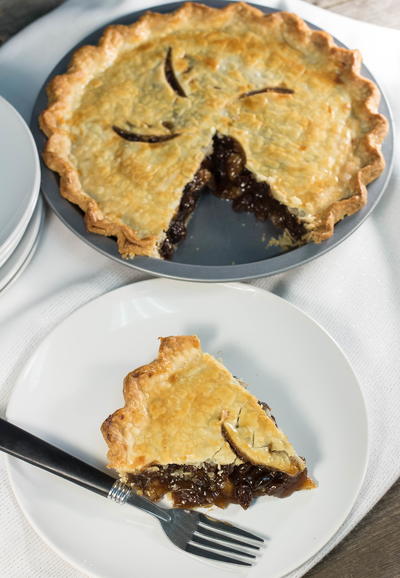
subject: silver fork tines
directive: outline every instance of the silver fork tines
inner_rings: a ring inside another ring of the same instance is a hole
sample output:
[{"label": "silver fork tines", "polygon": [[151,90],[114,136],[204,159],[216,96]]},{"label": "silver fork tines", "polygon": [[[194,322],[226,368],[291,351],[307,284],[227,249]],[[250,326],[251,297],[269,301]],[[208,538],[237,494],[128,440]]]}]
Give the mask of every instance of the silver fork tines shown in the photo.
[{"label": "silver fork tines", "polygon": [[[192,536],[191,540],[194,549],[186,550],[196,554],[219,560],[223,557],[225,561],[242,565],[252,565],[249,560],[244,562],[240,557],[256,560],[256,555],[247,550],[252,550],[256,553],[260,553],[260,548],[263,543],[263,539],[246,531],[231,525],[231,524],[214,519],[197,512],[194,513],[198,515],[198,524]],[[218,554],[218,550],[220,552],[234,554],[235,558],[229,558],[223,554]],[[237,536],[251,540],[251,542],[237,539]],[[198,548],[198,546],[204,547],[205,550]],[[218,557],[210,556],[215,553]]]},{"label": "silver fork tines", "polygon": [[210,550],[202,549],[204,548],[199,548],[189,543],[185,549],[189,553],[200,556],[210,559],[228,563],[231,563],[244,566],[252,566],[252,564],[241,560],[238,558],[233,558],[219,554]]},{"label": "silver fork tines", "polygon": [[258,550],[261,546],[251,543],[245,542],[241,540],[237,540],[236,538],[232,538],[225,534],[225,533],[213,531],[214,530],[207,529],[205,525],[199,524],[196,531],[197,532],[203,535],[216,540],[227,542],[230,544],[232,544]]},{"label": "silver fork tines", "polygon": [[213,518],[204,514],[199,513],[200,524],[213,527],[214,529],[244,537],[255,541],[260,543],[264,543],[264,539],[258,536],[240,528],[234,526],[228,522],[224,522]]},{"label": "silver fork tines", "polygon": [[221,542],[217,542],[207,539],[203,538],[202,536],[195,533],[191,538],[191,542],[193,542],[209,548],[214,549],[220,550],[226,552],[232,553],[246,557],[251,558],[256,558],[256,556],[244,550],[237,549],[227,546]]}]

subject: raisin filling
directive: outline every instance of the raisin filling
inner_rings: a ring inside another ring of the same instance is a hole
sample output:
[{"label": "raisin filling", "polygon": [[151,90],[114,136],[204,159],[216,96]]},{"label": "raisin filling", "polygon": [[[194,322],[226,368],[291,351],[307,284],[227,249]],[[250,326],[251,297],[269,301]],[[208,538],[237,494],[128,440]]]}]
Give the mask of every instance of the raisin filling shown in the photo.
[{"label": "raisin filling", "polygon": [[213,152],[210,158],[211,168],[215,180],[216,186],[212,193],[218,196],[232,200],[232,208],[239,212],[252,212],[258,220],[264,221],[270,219],[277,227],[288,230],[294,240],[299,240],[306,232],[303,224],[299,222],[295,216],[288,211],[287,207],[273,197],[268,183],[257,181],[252,173],[245,167],[246,161],[245,153],[238,141],[228,136],[215,134],[213,141]]},{"label": "raisin filling", "polygon": [[282,498],[290,495],[295,491],[303,487],[307,479],[307,470],[305,469],[296,476],[290,476],[282,472],[265,467],[246,463],[238,465],[218,465],[210,463],[205,463],[199,466],[170,464],[166,466],[153,466],[141,473],[128,475],[128,480],[134,489],[154,501],[160,500],[165,494],[170,493],[172,498],[174,507],[189,508],[213,505],[224,507],[231,503],[236,503],[247,509],[255,497],[266,495],[271,495]]},{"label": "raisin filling", "polygon": [[201,166],[196,173],[193,179],[185,186],[178,210],[167,231],[166,236],[159,250],[161,256],[166,259],[171,258],[178,243],[186,237],[187,231],[187,223],[191,214],[194,210],[200,195],[207,186],[211,179],[211,175],[205,167],[203,162]]},{"label": "raisin filling", "polygon": [[224,135],[216,134],[213,138],[213,152],[205,158],[200,168],[196,173],[192,181],[185,186],[179,208],[166,233],[166,237],[160,248],[160,255],[167,259],[171,258],[178,243],[185,238],[187,231],[187,223],[201,194],[206,188],[218,197],[231,200],[233,210],[240,212],[252,212],[259,221],[271,220],[274,225],[289,232],[294,241],[298,241],[305,235],[306,230],[303,224],[285,206],[272,196],[270,186],[265,182],[258,182],[252,173],[246,167],[246,158],[244,150],[236,139]]}]

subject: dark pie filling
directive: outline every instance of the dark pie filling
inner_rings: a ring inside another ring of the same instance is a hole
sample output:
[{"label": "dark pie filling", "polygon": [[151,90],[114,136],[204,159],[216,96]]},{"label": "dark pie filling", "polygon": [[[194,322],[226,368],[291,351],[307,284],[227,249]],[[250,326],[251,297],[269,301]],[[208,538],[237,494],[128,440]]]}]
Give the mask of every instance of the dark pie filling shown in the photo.
[{"label": "dark pie filling", "polygon": [[[225,507],[231,503],[236,503],[247,509],[254,498],[264,495],[269,495],[282,498],[289,496],[295,491],[307,487],[307,468],[295,476],[291,476],[283,472],[266,467],[245,462],[240,464],[219,465],[213,463],[205,462],[199,466],[171,464],[163,466],[155,464],[140,473],[128,474],[128,481],[134,489],[154,501],[158,501],[166,494],[170,494],[173,502],[173,507],[189,508],[214,505]],[[276,423],[269,406],[264,402],[258,401],[260,405],[271,419]],[[234,446],[230,444],[239,457],[244,458],[236,451]]]},{"label": "dark pie filling", "polygon": [[172,498],[174,507],[189,508],[213,505],[224,507],[231,503],[237,503],[247,510],[255,496],[270,495],[283,498],[302,488],[307,480],[307,470],[305,469],[296,476],[290,476],[282,472],[261,466],[245,463],[238,465],[218,465],[210,463],[204,463],[199,466],[170,464],[166,466],[153,466],[141,473],[128,475],[128,482],[138,491],[153,501],[159,501],[165,494],[170,493]]},{"label": "dark pie filling", "polygon": [[207,169],[202,165],[196,173],[193,179],[185,186],[178,210],[167,231],[166,236],[159,250],[161,256],[166,259],[171,258],[178,243],[186,237],[187,231],[187,223],[191,214],[194,210],[200,195],[207,186],[211,179],[211,175]]},{"label": "dark pie filling", "polygon": [[223,135],[216,134],[213,139],[213,152],[205,158],[192,181],[185,186],[179,208],[166,233],[165,239],[160,248],[160,255],[167,259],[172,256],[177,244],[187,235],[187,223],[202,192],[206,189],[218,197],[231,200],[233,210],[240,212],[252,212],[259,221],[271,220],[275,226],[283,230],[287,230],[294,241],[299,241],[307,233],[304,225],[290,212],[286,206],[273,197],[268,183],[257,181],[252,173],[246,167],[246,158],[245,153],[237,139]]},{"label": "dark pie filling", "polygon": [[264,221],[269,219],[280,228],[288,230],[292,237],[296,240],[300,239],[306,232],[303,224],[299,222],[295,216],[289,212],[286,206],[281,203],[272,196],[270,187],[267,183],[257,181],[252,173],[245,167],[246,161],[245,154],[240,144],[234,138],[216,134],[213,139],[214,149],[210,159],[216,186],[213,192],[218,196],[232,200],[232,208],[239,212],[252,212],[258,220]]}]

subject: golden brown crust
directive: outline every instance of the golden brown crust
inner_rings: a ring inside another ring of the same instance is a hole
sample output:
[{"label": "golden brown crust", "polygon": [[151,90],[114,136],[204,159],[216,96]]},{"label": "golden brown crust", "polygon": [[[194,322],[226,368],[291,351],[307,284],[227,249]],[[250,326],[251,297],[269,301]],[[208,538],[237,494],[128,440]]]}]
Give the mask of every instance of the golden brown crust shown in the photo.
[{"label": "golden brown crust", "polygon": [[381,145],[387,133],[388,123],[385,117],[377,112],[380,100],[380,94],[376,84],[361,75],[361,55],[357,50],[352,51],[336,46],[331,36],[324,31],[313,32],[313,35],[324,36],[329,49],[334,51],[336,59],[343,64],[343,81],[352,82],[355,92],[360,92],[363,96],[353,105],[361,109],[360,113],[369,124],[369,128],[359,139],[358,148],[362,150],[365,161],[353,176],[353,195],[349,198],[336,201],[321,214],[319,221],[309,236],[310,240],[318,243],[327,239],[333,235],[335,224],[345,217],[355,213],[367,203],[367,192],[366,185],[379,177],[385,166],[385,161],[381,151]]},{"label": "golden brown crust", "polygon": [[129,373],[124,381],[125,406],[108,417],[101,429],[108,446],[108,466],[118,471],[121,476],[127,473],[136,473],[153,465],[184,464],[197,466],[206,463],[222,465],[240,463],[245,461],[295,475],[304,470],[305,462],[296,453],[284,434],[266,413],[257,401],[221,363],[211,356],[202,352],[200,342],[196,336],[162,337],[158,356],[156,360]]},{"label": "golden brown crust", "polygon": [[[48,86],[49,106],[40,116],[40,125],[48,138],[44,153],[45,163],[60,175],[60,193],[84,211],[87,229],[97,233],[116,236],[120,253],[127,258],[136,255],[159,256],[158,249],[170,221],[177,209],[184,186],[195,174],[216,129],[239,140],[246,154],[248,167],[259,180],[267,180],[274,196],[303,222],[308,230],[307,240],[319,242],[331,236],[336,222],[360,209],[367,200],[366,185],[378,176],[385,166],[380,146],[387,130],[387,121],[378,113],[379,91],[373,83],[360,75],[361,58],[358,52],[337,47],[329,33],[311,30],[297,15],[281,12],[268,15],[246,4],[236,3],[220,9],[189,3],[169,14],[148,13],[131,26],[112,26],[106,29],[97,46],[84,46],[74,54],[67,73],[54,78]],[[164,80],[160,66],[153,69],[151,82],[157,86],[158,95],[149,94],[149,106],[139,109],[143,93],[133,96],[134,86],[123,77],[121,82],[125,92],[113,80],[120,72],[119,65],[125,57],[136,58],[136,71],[141,71],[141,50],[148,50],[152,59],[161,59],[164,49],[158,39],[165,36],[180,56],[179,67],[188,64],[185,88],[193,87],[193,98],[179,98]],[[181,126],[187,129],[179,138],[154,146],[148,156],[149,145],[122,142],[106,122],[119,118],[123,122],[134,101],[142,117],[150,110],[157,130],[162,129],[161,115],[173,107]],[[215,55],[204,54],[205,47],[211,51],[212,35],[223,29],[230,62],[231,53],[247,59],[244,67],[241,59],[222,79],[230,90],[196,91],[196,82],[221,80]],[[249,74],[257,70],[263,83],[294,84],[297,100],[286,94],[269,93],[241,99],[231,97],[253,89],[256,82]],[[98,99],[97,84],[103,83],[115,92],[120,116]],[[182,33],[189,53],[198,51],[197,80],[177,38]],[[88,95],[88,85],[99,108],[97,129],[90,116],[96,108]],[[246,41],[260,49],[253,52],[242,48]],[[184,30],[197,33],[190,45]],[[198,123],[194,127],[191,106],[197,109]],[[260,55],[269,53],[268,67],[261,63]],[[124,99],[124,93],[132,94],[132,100]],[[316,116],[314,123],[307,117]],[[275,52],[268,47],[277,45]]]}]

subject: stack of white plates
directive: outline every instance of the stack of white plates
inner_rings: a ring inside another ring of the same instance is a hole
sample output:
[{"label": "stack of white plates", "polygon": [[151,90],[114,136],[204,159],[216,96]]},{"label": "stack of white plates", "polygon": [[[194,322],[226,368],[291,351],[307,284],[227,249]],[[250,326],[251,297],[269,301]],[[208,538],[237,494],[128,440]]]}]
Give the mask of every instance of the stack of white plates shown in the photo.
[{"label": "stack of white plates", "polygon": [[37,246],[43,218],[43,202],[39,199],[40,179],[40,166],[37,150],[29,129],[23,119],[11,105],[0,96],[0,248],[0,291],[5,289],[19,276],[31,259]]}]

